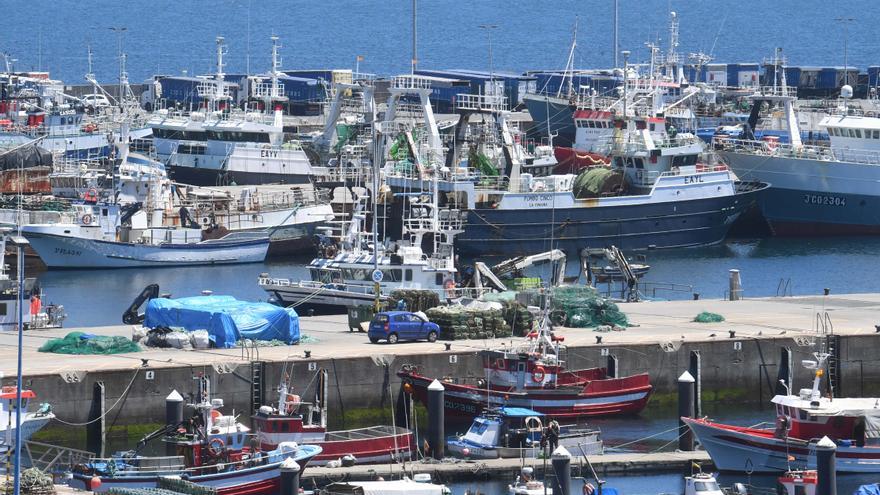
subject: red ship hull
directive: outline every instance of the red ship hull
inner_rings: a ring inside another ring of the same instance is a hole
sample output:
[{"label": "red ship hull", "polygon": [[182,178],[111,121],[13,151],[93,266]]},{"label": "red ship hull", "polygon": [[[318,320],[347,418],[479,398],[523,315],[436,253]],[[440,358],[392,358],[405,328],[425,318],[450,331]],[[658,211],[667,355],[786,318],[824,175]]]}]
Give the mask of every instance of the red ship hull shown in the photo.
[{"label": "red ship hull", "polygon": [[[474,385],[443,382],[446,415],[472,417],[483,412],[488,405],[492,407],[504,406],[529,408],[558,419],[573,420],[602,416],[638,414],[646,406],[652,391],[647,373],[623,378],[605,378],[605,369],[598,368],[563,373],[570,378],[584,377],[584,380],[573,380],[566,384],[561,381],[559,387],[527,388],[523,391],[484,388]],[[435,379],[421,375],[417,371],[403,369],[397,375],[412,387],[412,393],[421,403],[427,404],[427,388]]]}]

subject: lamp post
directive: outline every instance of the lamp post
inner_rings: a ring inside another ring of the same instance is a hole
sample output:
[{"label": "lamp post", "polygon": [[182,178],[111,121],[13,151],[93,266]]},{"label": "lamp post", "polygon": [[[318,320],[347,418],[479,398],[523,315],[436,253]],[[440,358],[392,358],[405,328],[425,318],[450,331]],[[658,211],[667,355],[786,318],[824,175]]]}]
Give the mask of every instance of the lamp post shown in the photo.
[{"label": "lamp post", "polygon": [[125,71],[124,64],[125,62],[123,54],[123,41],[124,33],[127,31],[127,27],[118,26],[120,27],[109,27],[110,30],[117,34],[118,41],[117,39],[118,56],[120,60],[119,88],[117,98],[120,106],[122,106],[123,94],[123,88],[124,80],[126,77],[124,73]]},{"label": "lamp post", "polygon": [[17,249],[17,266],[18,288],[17,293],[18,315],[18,323],[17,328],[18,334],[17,370],[16,393],[15,424],[14,475],[13,484],[14,488],[13,495],[20,495],[21,457],[21,439],[22,379],[23,372],[22,365],[23,333],[23,313],[24,277],[24,250],[28,242],[21,234],[10,237],[10,241]]},{"label": "lamp post", "polygon": [[623,99],[623,118],[626,119],[627,115],[627,102],[628,94],[627,96],[628,74],[628,59],[631,52],[627,50],[621,52],[624,61],[623,80],[623,86],[624,90]]},{"label": "lamp post", "polygon": [[492,31],[498,28],[498,25],[492,24],[482,24],[478,26],[481,29],[486,30],[488,37],[488,59],[489,63],[490,85],[493,96],[495,93],[495,87],[494,76],[493,63],[492,40]]},{"label": "lamp post", "polygon": [[838,17],[833,20],[839,23],[843,24],[844,30],[844,85],[848,85],[848,24],[856,20],[851,17]]}]

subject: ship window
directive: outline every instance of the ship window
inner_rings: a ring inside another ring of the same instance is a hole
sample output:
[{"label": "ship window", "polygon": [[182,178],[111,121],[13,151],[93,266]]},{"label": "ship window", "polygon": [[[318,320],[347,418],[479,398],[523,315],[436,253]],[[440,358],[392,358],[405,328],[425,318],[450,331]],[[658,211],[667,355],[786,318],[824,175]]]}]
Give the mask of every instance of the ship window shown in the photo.
[{"label": "ship window", "polygon": [[698,481],[694,483],[695,489],[697,492],[706,491],[719,491],[719,488],[716,482],[712,481]]},{"label": "ship window", "polygon": [[411,269],[407,269],[405,272],[405,280],[408,281],[412,281],[412,271]]},{"label": "ship window", "polygon": [[440,286],[444,285],[443,284],[443,275],[439,273],[437,273],[435,279],[435,285]]},{"label": "ship window", "polygon": [[880,130],[873,130],[873,139],[880,139]]},{"label": "ship window", "polygon": [[860,138],[862,138],[862,133],[861,129],[855,129],[855,137]]},{"label": "ship window", "polygon": [[7,314],[7,306],[5,303],[1,303],[3,304],[0,304],[0,316],[6,316]]},{"label": "ship window", "polygon": [[806,495],[806,487],[803,485],[795,485],[794,488],[794,495]]},{"label": "ship window", "polygon": [[643,159],[639,158],[635,158],[637,159],[634,159],[635,167],[637,169],[642,169],[644,168],[644,164]]},{"label": "ship window", "polygon": [[622,157],[615,157],[614,159],[614,163],[615,167],[619,168],[623,168],[624,166],[624,161]]},{"label": "ship window", "polygon": [[806,411],[802,410],[803,409],[798,409],[798,416],[800,420],[806,421],[807,419],[807,415]]},{"label": "ship window", "polygon": [[286,423],[282,423],[281,427],[281,431],[284,432],[288,432],[289,430],[289,424],[285,422]]},{"label": "ship window", "polygon": [[631,158],[627,158],[626,161],[626,168],[633,168],[634,166],[634,160]]}]

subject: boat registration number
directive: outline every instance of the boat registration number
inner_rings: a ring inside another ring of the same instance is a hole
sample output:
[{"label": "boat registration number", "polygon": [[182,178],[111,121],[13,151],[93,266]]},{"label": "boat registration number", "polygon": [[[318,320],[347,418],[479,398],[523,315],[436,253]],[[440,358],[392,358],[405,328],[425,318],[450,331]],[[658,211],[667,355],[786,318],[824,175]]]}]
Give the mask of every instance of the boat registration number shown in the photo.
[{"label": "boat registration number", "polygon": [[826,195],[820,195],[804,194],[804,204],[836,206],[846,206],[846,198],[842,197]]}]

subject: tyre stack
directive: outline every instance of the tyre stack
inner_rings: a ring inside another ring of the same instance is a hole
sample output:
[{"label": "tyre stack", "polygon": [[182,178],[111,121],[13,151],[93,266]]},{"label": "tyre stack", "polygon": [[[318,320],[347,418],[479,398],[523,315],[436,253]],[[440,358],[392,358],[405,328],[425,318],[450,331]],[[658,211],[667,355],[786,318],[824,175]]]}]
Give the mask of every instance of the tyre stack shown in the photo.
[{"label": "tyre stack", "polygon": [[434,307],[425,312],[429,319],[440,327],[440,340],[447,340],[483,339],[510,335],[510,327],[505,320],[503,312],[498,310],[485,310],[469,309],[458,307]]}]

